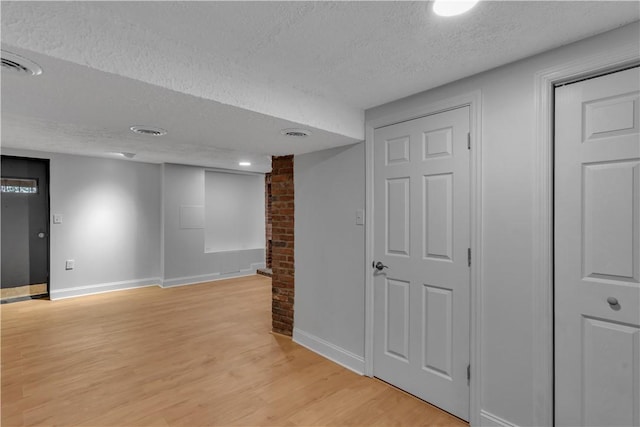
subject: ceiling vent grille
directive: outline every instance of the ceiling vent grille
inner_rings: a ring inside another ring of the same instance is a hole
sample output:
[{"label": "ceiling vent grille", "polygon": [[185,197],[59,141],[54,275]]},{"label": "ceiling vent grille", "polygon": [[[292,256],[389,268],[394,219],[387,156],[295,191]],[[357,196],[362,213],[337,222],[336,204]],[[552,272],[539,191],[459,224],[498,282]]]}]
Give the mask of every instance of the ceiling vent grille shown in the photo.
[{"label": "ceiling vent grille", "polygon": [[306,137],[312,134],[312,132],[308,130],[304,129],[298,129],[292,128],[290,129],[283,129],[281,132],[283,135],[291,137]]},{"label": "ceiling vent grille", "polygon": [[167,134],[167,131],[161,128],[144,126],[131,126],[130,130],[138,134],[150,136],[162,136]]},{"label": "ceiling vent grille", "polygon": [[1,51],[2,71],[4,72],[8,72],[15,75],[34,76],[42,74],[42,69],[35,63],[25,58],[10,52],[3,50]]}]

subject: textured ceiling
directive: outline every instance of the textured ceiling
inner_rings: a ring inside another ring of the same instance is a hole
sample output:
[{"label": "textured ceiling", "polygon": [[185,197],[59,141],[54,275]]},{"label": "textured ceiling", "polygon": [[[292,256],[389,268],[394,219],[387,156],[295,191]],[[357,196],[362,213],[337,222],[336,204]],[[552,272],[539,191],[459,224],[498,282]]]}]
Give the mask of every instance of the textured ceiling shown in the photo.
[{"label": "textured ceiling", "polygon": [[[300,127],[297,123],[182,93],[49,57],[12,48],[14,52],[27,56],[45,69],[42,75],[35,77],[26,77],[7,74],[2,78],[2,146],[53,152],[76,153],[99,156],[106,153],[119,152],[136,152],[136,160],[155,162],[170,162],[226,168],[237,167],[239,161],[251,161],[253,171],[270,171],[271,156],[305,152],[352,143],[357,140],[311,127],[312,135],[301,139],[286,137],[279,132],[282,128]],[[133,125],[159,126],[169,131],[164,137],[153,137],[135,134],[128,129]]]},{"label": "textured ceiling", "polygon": [[[352,143],[364,138],[364,109],[375,106],[639,20],[640,5],[637,1],[621,2],[597,1],[495,2],[483,1],[467,15],[448,19],[433,16],[428,2],[2,2],[2,48],[23,54],[41,65],[45,74],[31,79],[2,76],[2,146],[95,154],[111,151],[138,152],[137,160],[167,161],[233,168],[240,158],[251,158],[258,170],[267,170],[269,154],[301,153]],[[168,136],[151,140],[125,131],[132,124],[156,125],[170,130]],[[294,141],[279,134],[283,127],[307,127],[314,131],[312,137]]]}]

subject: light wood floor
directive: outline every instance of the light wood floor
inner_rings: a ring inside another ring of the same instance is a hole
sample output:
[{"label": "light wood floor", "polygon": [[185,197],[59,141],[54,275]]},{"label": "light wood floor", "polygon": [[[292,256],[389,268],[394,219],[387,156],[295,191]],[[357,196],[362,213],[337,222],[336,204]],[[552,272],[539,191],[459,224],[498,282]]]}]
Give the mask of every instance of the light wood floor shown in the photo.
[{"label": "light wood floor", "polygon": [[47,293],[47,283],[41,284],[26,285],[17,287],[4,288],[0,289],[0,300],[6,300],[14,298],[24,297],[31,296],[43,295]]},{"label": "light wood floor", "polygon": [[368,426],[381,425],[467,426],[464,422],[379,381],[355,374],[282,337],[270,333],[270,278],[252,277],[167,289],[153,287],[57,301],[32,300],[2,305],[1,372],[2,426],[43,425],[70,426],[299,426]]}]

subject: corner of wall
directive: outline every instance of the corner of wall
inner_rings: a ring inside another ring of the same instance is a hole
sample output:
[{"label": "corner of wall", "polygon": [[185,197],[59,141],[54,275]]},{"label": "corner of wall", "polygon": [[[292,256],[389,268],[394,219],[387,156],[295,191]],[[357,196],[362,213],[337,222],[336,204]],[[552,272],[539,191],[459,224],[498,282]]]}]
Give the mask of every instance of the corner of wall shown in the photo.
[{"label": "corner of wall", "polygon": [[301,329],[293,328],[293,341],[326,358],[360,375],[364,375],[364,358],[348,351],[336,345],[326,341],[312,334],[299,330]]},{"label": "corner of wall", "polygon": [[160,277],[164,279],[165,275],[165,223],[166,219],[165,210],[166,199],[165,194],[166,185],[165,180],[166,168],[166,164],[162,163],[160,167],[161,181],[160,186],[161,195],[160,218]]}]

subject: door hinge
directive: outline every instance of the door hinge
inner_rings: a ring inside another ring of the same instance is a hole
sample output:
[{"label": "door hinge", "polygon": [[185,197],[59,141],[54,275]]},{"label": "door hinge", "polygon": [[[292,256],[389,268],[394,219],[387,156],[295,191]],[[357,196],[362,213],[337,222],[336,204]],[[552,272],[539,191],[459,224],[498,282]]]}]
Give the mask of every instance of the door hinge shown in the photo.
[{"label": "door hinge", "polygon": [[467,137],[467,147],[470,151],[471,147],[471,139],[470,132],[468,132]]},{"label": "door hinge", "polygon": [[467,252],[468,258],[468,265],[470,268],[472,260],[471,250],[472,249],[468,248],[468,254]]},{"label": "door hinge", "polygon": [[470,363],[467,367],[467,380],[470,381],[471,376]]}]

